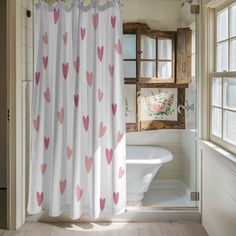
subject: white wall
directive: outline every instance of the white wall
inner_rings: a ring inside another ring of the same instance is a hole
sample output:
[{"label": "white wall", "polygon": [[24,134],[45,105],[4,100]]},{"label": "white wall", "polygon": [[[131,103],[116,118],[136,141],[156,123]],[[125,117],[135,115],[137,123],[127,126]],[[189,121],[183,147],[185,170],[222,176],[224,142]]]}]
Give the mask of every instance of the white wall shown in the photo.
[{"label": "white wall", "polygon": [[0,39],[0,50],[1,54],[0,59],[0,141],[0,188],[5,188],[6,186],[6,155],[7,155],[6,151],[6,147],[7,143],[6,144],[7,136],[6,138],[7,112],[7,100],[6,87],[7,83],[6,74],[6,1],[4,0],[5,1],[0,1],[0,26],[1,30]]},{"label": "white wall", "polygon": [[[222,150],[220,154],[220,149],[213,145],[213,148],[209,147],[208,145],[202,144],[202,211],[202,220],[203,224],[207,231],[210,236],[236,236],[236,157],[229,154]],[[226,156],[231,157],[234,161],[227,159]]]}]

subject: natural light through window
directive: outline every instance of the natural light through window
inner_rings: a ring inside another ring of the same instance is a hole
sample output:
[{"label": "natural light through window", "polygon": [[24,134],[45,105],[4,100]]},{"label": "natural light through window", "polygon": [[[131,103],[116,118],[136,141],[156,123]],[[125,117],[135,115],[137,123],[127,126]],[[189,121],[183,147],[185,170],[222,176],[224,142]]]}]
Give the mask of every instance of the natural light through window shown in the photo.
[{"label": "natural light through window", "polygon": [[212,73],[211,78],[211,139],[219,144],[232,151],[234,147],[235,151],[236,141],[236,3],[235,3],[216,12],[216,45],[215,72]]}]

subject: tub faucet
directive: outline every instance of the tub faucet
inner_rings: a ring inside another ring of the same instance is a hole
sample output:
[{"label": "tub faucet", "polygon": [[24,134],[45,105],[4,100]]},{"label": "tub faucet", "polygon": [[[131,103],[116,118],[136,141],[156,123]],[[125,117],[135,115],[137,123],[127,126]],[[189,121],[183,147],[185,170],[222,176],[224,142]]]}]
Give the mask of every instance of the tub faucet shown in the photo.
[{"label": "tub faucet", "polygon": [[178,113],[181,113],[181,110],[183,110],[190,111],[188,110],[194,111],[194,104],[189,105],[189,104],[188,100],[185,100],[185,105],[182,105],[182,104],[178,106]]}]

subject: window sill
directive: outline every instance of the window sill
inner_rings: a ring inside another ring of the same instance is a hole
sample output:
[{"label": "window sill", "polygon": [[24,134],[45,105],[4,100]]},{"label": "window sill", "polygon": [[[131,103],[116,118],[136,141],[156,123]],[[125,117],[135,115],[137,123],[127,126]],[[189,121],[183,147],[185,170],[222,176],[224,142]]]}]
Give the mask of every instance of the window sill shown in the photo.
[{"label": "window sill", "polygon": [[213,150],[225,158],[236,164],[236,155],[233,154],[223,148],[212,142],[208,141],[201,140],[201,143],[206,146]]}]

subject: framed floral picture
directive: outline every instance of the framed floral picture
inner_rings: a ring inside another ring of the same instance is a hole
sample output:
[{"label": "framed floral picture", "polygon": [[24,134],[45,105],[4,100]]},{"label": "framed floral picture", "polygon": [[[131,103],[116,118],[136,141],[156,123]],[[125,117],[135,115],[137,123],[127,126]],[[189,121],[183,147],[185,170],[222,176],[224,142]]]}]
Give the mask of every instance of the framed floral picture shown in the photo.
[{"label": "framed floral picture", "polygon": [[125,84],[125,121],[127,124],[130,123],[136,123],[136,84]]},{"label": "framed floral picture", "polygon": [[178,89],[176,88],[141,88],[141,121],[153,121],[157,120],[174,121],[178,121],[177,105],[178,97]]}]

